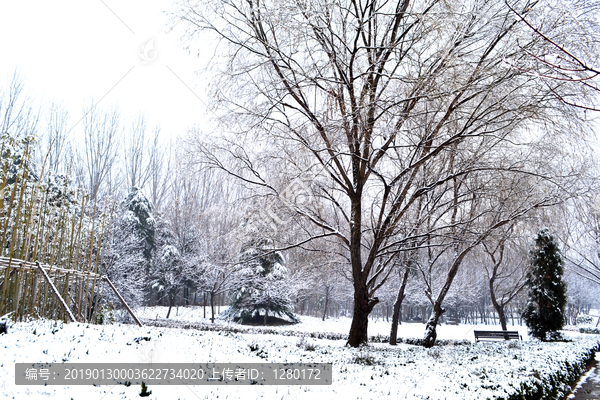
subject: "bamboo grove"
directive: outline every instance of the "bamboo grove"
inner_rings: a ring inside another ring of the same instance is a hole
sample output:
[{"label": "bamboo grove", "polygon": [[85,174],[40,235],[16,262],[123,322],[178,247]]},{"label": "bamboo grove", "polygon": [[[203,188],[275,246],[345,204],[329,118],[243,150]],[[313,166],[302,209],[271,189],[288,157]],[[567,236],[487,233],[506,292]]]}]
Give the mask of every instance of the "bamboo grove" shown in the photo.
[{"label": "bamboo grove", "polygon": [[30,137],[16,139],[5,133],[2,137],[1,147],[0,192],[0,316],[9,314],[14,321],[22,321],[28,318],[68,319],[71,310],[77,321],[93,322],[104,292],[104,283],[101,278],[103,256],[107,253],[111,206],[101,206],[82,190],[73,188],[67,175],[53,176],[45,171],[45,160],[34,162],[34,140]]}]

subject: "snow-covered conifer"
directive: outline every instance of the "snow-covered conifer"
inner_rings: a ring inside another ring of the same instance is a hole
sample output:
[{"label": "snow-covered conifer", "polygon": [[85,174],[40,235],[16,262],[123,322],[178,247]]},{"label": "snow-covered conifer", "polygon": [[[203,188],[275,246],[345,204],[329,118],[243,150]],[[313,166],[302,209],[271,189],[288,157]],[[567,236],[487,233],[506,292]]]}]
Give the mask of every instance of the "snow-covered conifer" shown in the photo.
[{"label": "snow-covered conifer", "polygon": [[262,323],[267,325],[269,315],[287,316],[292,322],[298,322],[293,313],[293,306],[290,296],[290,286],[287,280],[287,271],[284,258],[280,251],[272,251],[272,242],[267,239],[252,239],[243,249],[232,286],[232,303],[226,317],[233,319],[238,318],[242,321],[248,322],[253,319],[260,323],[262,316]]},{"label": "snow-covered conifer", "polygon": [[545,340],[552,336],[563,327],[565,322],[564,313],[567,301],[566,290],[566,285],[563,280],[563,259],[556,240],[547,229],[543,229],[538,234],[535,248],[531,253],[532,268],[528,275],[527,282],[529,289],[529,301],[523,315],[525,321],[532,335],[537,338]]}]

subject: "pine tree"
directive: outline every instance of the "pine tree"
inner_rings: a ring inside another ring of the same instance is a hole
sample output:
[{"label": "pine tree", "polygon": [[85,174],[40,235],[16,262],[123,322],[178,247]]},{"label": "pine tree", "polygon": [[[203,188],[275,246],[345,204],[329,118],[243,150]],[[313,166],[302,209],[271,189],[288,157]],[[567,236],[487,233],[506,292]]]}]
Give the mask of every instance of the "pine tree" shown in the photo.
[{"label": "pine tree", "polygon": [[155,240],[155,230],[156,222],[153,215],[152,205],[138,188],[133,187],[127,198],[123,202],[122,206],[125,213],[123,217],[126,221],[130,228],[143,242],[143,256],[146,261],[146,268],[148,268],[152,259],[153,253],[156,247]]},{"label": "pine tree", "polygon": [[243,248],[233,285],[232,295],[233,301],[226,316],[232,319],[239,318],[247,323],[251,320],[267,324],[269,315],[287,316],[293,322],[299,322],[292,312],[293,306],[290,297],[290,288],[287,282],[287,271],[283,255],[279,252],[269,251],[270,243],[267,239],[256,239],[251,241]]},{"label": "pine tree", "polygon": [[563,281],[563,260],[557,242],[547,229],[543,229],[538,233],[535,249],[531,251],[531,261],[532,267],[527,278],[527,284],[529,288],[529,301],[523,316],[532,336],[544,340],[555,337],[557,332],[565,325],[564,312],[567,301],[566,290],[566,285]]},{"label": "pine tree", "polygon": [[[155,251],[155,221],[152,211],[152,206],[140,190],[132,187],[132,190],[120,205],[112,229],[111,242],[106,273],[130,306],[135,306],[143,300],[146,281]],[[111,298],[115,303],[120,304],[116,298]]]},{"label": "pine tree", "polygon": [[166,300],[169,307],[165,318],[169,318],[173,306],[180,303],[186,290],[191,291],[196,290],[202,270],[198,267],[201,263],[193,252],[191,246],[181,245],[172,231],[170,221],[157,215],[155,234],[155,249],[148,276],[150,290],[159,296],[155,299],[162,305]]}]

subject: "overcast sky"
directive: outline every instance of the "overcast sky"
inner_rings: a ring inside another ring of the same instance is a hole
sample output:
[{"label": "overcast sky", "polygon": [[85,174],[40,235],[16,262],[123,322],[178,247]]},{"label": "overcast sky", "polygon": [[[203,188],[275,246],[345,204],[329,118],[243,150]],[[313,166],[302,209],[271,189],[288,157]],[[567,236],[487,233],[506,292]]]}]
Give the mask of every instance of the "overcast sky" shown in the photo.
[{"label": "overcast sky", "polygon": [[178,30],[169,33],[168,17],[165,13],[172,10],[171,0],[67,0],[9,1],[0,1],[0,85],[4,86],[15,70],[19,71],[29,94],[45,104],[53,100],[66,105],[71,113],[71,123],[75,124],[81,118],[83,106],[94,100],[104,106],[118,104],[126,121],[138,112],[146,112],[152,124],[159,121],[165,134],[182,135],[187,127],[196,124],[206,129],[206,100],[201,79],[193,72],[204,70],[208,62],[182,50]]}]

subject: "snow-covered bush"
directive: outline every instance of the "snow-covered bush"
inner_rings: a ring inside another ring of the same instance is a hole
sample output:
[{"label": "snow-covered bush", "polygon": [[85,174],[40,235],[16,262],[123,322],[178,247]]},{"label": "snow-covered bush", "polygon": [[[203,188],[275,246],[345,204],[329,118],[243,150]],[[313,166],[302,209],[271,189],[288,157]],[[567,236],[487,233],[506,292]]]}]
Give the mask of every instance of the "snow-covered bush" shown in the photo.
[{"label": "snow-covered bush", "polygon": [[580,333],[591,334],[600,334],[600,328],[596,328],[583,327],[578,329]]},{"label": "snow-covered bush", "polygon": [[100,325],[109,324],[113,324],[116,319],[112,303],[105,303],[97,310],[94,316],[94,323]]},{"label": "snow-covered bush", "polygon": [[579,325],[592,324],[594,319],[592,316],[584,314],[581,314],[577,316],[576,320],[576,324]]}]

